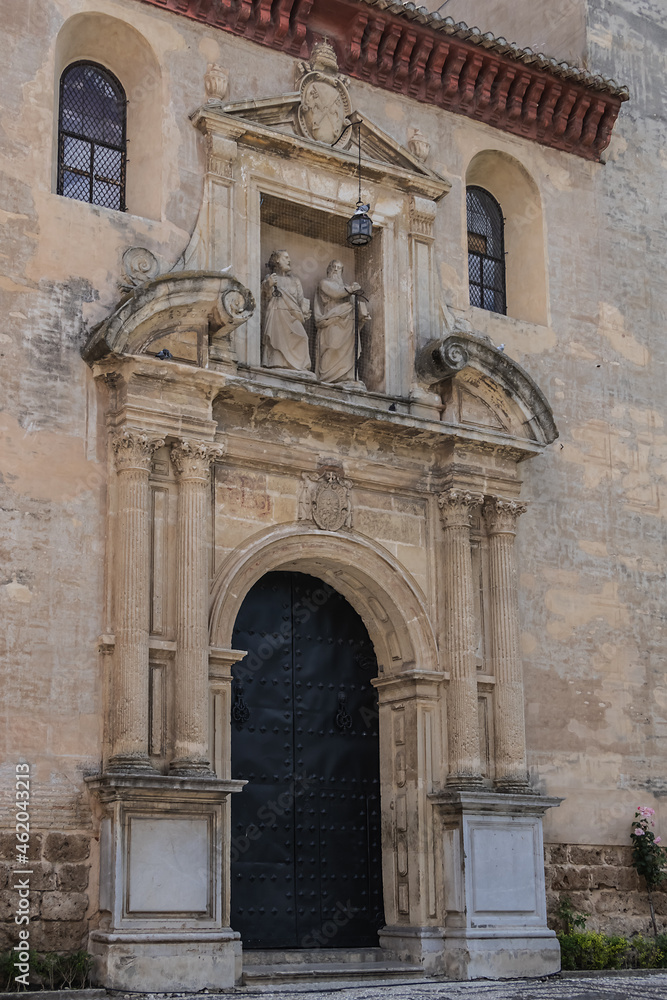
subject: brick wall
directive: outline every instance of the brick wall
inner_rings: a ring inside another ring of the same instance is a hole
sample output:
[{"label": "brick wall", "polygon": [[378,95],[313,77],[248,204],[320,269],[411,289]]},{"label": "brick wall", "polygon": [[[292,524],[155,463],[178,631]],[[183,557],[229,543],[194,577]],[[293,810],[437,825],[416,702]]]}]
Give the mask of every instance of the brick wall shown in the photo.
[{"label": "brick wall", "polygon": [[[30,947],[37,951],[74,951],[86,946],[89,923],[86,917],[89,899],[87,893],[90,871],[90,833],[52,832],[31,835],[29,858],[30,880]],[[18,927],[14,921],[18,899],[17,893],[12,887],[20,876],[15,876],[16,839],[13,833],[0,833],[0,951],[9,950],[18,940]]]},{"label": "brick wall", "polygon": [[[631,864],[631,848],[623,846],[602,846],[545,844],[545,866],[549,925],[560,930],[556,912],[561,896],[569,896],[574,909],[587,917],[586,929],[627,936],[637,932],[646,933],[650,932],[650,917],[646,888]],[[667,882],[664,891],[653,894],[659,932],[667,930]]]}]

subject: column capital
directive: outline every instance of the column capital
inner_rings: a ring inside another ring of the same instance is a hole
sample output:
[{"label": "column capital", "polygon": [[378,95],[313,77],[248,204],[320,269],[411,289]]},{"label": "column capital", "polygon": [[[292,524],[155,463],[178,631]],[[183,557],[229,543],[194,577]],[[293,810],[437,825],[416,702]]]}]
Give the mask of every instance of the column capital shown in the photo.
[{"label": "column capital", "polygon": [[114,436],[111,443],[115,458],[116,468],[118,472],[134,469],[149,471],[154,452],[164,445],[164,439],[160,437],[152,437],[142,432],[130,429],[125,429]]},{"label": "column capital", "polygon": [[484,501],[483,494],[455,488],[449,488],[438,495],[438,503],[443,524],[443,527],[469,527],[471,514],[475,508],[482,505]]},{"label": "column capital", "polygon": [[223,445],[182,439],[173,444],[171,450],[171,459],[175,467],[179,480],[201,480],[207,482],[209,478],[211,463],[222,457],[225,450]]},{"label": "column capital", "polygon": [[487,497],[485,501],[483,511],[487,526],[487,530],[490,535],[499,534],[514,534],[516,530],[516,521],[521,514],[525,513],[528,508],[528,504],[520,501],[498,497]]}]

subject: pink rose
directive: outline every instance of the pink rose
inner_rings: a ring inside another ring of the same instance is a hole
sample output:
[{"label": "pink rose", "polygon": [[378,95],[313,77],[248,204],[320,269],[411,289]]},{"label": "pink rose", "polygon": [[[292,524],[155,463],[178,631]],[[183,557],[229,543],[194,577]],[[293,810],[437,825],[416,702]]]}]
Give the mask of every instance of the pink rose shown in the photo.
[{"label": "pink rose", "polygon": [[656,836],[654,840],[655,843],[658,844],[661,842],[661,838],[660,836]]},{"label": "pink rose", "polygon": [[645,831],[641,828],[637,827],[634,831],[635,836],[643,836]]}]

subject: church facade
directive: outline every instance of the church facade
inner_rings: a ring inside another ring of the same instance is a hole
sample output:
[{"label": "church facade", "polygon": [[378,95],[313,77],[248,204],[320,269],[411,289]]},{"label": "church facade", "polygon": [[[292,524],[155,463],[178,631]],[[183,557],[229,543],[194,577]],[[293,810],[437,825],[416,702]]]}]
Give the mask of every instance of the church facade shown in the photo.
[{"label": "church facade", "polygon": [[[631,39],[642,38],[647,66],[658,67],[667,26],[637,3],[572,2],[565,17],[522,18],[500,3],[489,31],[466,26],[460,13],[380,0],[100,0],[28,1],[4,19],[14,44],[4,103],[8,249],[3,283],[5,568],[0,594],[7,629],[3,773],[4,948],[16,944],[18,901],[11,865],[29,862],[29,944],[37,950],[90,950],[96,982],[111,988],[166,991],[238,984],[252,953],[381,947],[392,960],[455,979],[544,975],[561,967],[553,917],[563,892],[603,931],[645,930],[649,913],[626,846],[637,801],[660,810],[665,789],[664,484],[659,198],[665,171],[655,74],[639,72]],[[30,822],[19,839],[13,814]]]}]

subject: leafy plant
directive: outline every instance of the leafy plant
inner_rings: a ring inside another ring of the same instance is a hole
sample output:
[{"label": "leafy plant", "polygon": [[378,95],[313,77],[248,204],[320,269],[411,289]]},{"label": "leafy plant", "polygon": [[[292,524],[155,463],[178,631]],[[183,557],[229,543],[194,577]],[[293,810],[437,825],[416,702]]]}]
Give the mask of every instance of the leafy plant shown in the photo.
[{"label": "leafy plant", "polygon": [[632,863],[638,874],[644,878],[646,884],[654,936],[658,936],[652,892],[667,876],[667,855],[664,849],[660,846],[661,838],[655,836],[653,830],[655,823],[652,817],[656,814],[652,808],[644,806],[638,806],[634,816],[631,834],[632,849]]},{"label": "leafy plant", "polygon": [[571,934],[577,931],[584,931],[586,924],[586,916],[575,910],[570,897],[568,895],[560,896],[559,904],[556,913],[558,919],[562,922],[565,934]]},{"label": "leafy plant", "polygon": [[614,969],[623,967],[623,960],[628,948],[628,942],[626,938],[614,936],[610,937],[603,934],[594,932],[559,933],[558,937],[561,948],[561,962],[563,970],[588,969]]},{"label": "leafy plant", "polygon": [[[62,953],[50,952],[41,954],[31,951],[29,959],[30,971],[30,990],[82,989],[89,985],[91,958],[84,949],[73,953]],[[12,951],[0,953],[0,992],[19,992],[26,988],[16,983],[15,955]]]},{"label": "leafy plant", "polygon": [[667,942],[667,934],[651,939],[644,939],[640,934],[630,940],[628,954],[626,960],[629,966],[635,968],[663,968],[667,960],[667,950],[665,946]]}]

